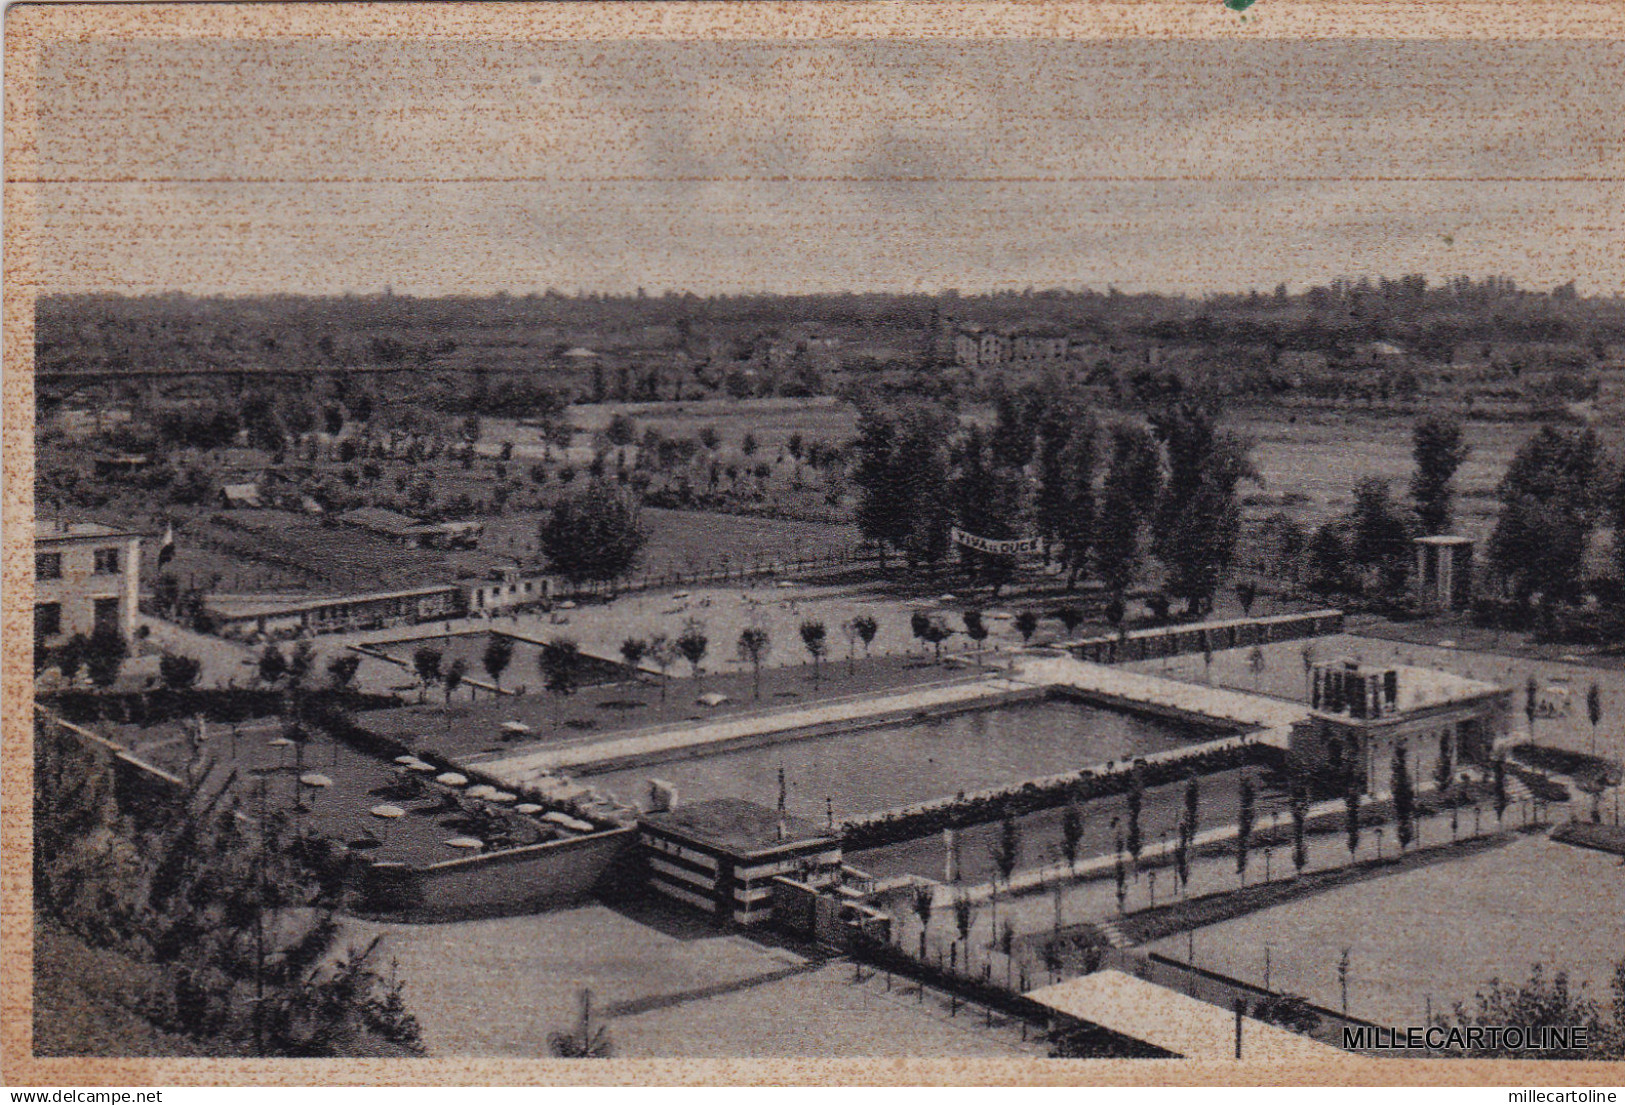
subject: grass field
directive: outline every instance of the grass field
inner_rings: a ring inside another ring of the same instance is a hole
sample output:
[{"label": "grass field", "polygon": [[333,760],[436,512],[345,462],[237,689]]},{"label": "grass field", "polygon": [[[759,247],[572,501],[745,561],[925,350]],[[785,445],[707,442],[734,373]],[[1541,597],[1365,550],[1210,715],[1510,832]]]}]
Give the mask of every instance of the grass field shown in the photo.
[{"label": "grass field", "polygon": [[844,963],[823,964],[795,952],[712,927],[695,912],[671,904],[629,907],[587,906],[532,916],[428,926],[380,925],[350,920],[346,927],[359,942],[382,933],[381,956],[397,962],[408,1005],[419,1020],[430,1056],[546,1057],[548,1032],[568,1029],[575,1019],[579,989],[588,987],[609,1025],[618,1057],[852,1058],[1043,1055],[1043,1043],[1022,1043],[1018,1028],[999,1018],[988,1028],[980,1015],[950,1018],[931,1001],[919,1005],[913,992],[886,993],[878,980],[854,985],[852,968]]},{"label": "grass field", "polygon": [[[1479,855],[1356,884],[1196,931],[1201,966],[1257,984],[1262,982],[1265,947],[1270,948],[1271,986],[1337,1010],[1341,1003],[1336,967],[1342,948],[1349,948],[1349,1013],[1386,1024],[1421,1024],[1426,1011],[1443,1012],[1458,1000],[1471,1006],[1473,994],[1496,978],[1516,984],[1526,980],[1533,964],[1543,964],[1548,976],[1561,969],[1590,997],[1606,1001],[1608,981],[1625,950],[1625,884],[1616,856],[1560,844],[1537,835]],[[1188,938],[1178,935],[1151,946],[1164,954],[1184,959]]]}]

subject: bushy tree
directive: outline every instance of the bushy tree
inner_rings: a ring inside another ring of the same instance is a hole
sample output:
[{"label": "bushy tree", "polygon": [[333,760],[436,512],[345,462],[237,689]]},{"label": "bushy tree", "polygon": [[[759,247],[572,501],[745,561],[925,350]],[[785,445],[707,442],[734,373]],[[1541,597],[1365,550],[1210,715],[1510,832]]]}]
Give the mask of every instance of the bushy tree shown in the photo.
[{"label": "bushy tree", "polygon": [[491,634],[482,655],[482,665],[485,671],[491,678],[494,685],[500,688],[502,676],[511,663],[514,647],[512,638],[499,634]]},{"label": "bushy tree", "polygon": [[160,676],[166,686],[172,690],[178,691],[190,689],[196,684],[201,674],[201,664],[196,658],[180,654],[165,653],[159,660]]},{"label": "bushy tree", "polygon": [[951,414],[934,404],[914,403],[899,407],[871,407],[860,412],[857,435],[852,447],[855,461],[852,479],[859,492],[856,521],[865,538],[877,544],[883,557],[888,548],[901,552],[911,564],[939,562],[947,552],[948,530],[952,517],[949,495],[949,443],[957,423]]},{"label": "bushy tree", "polygon": [[1591,430],[1560,432],[1547,425],[1520,447],[1497,490],[1503,507],[1489,543],[1489,561],[1520,603],[1527,604],[1538,593],[1544,605],[1572,602],[1578,597],[1583,561],[1596,519],[1596,478],[1600,461],[1597,439]]},{"label": "bushy tree", "polygon": [[1391,787],[1395,813],[1397,838],[1402,852],[1409,846],[1415,836],[1415,793],[1409,770],[1405,747],[1401,745],[1395,748],[1391,766]]},{"label": "bushy tree", "polygon": [[693,617],[686,621],[680,634],[675,641],[676,650],[691,666],[694,681],[699,682],[700,667],[708,648],[708,640],[703,623]]},{"label": "bushy tree", "polygon": [[548,691],[561,696],[567,696],[574,692],[581,663],[581,655],[578,643],[568,638],[555,638],[542,646],[537,658],[538,667]]},{"label": "bushy tree", "polygon": [[540,548],[549,558],[551,568],[573,582],[612,581],[628,573],[636,564],[647,538],[640,521],[637,506],[629,495],[604,480],[595,480],[584,487],[559,497],[540,529]]},{"label": "bushy tree", "polygon": [[333,656],[328,665],[329,682],[334,690],[343,691],[351,686],[360,666],[361,657],[353,653],[344,653]]},{"label": "bushy tree", "polygon": [[1393,596],[1403,591],[1413,559],[1411,548],[1412,523],[1404,508],[1393,499],[1388,481],[1373,477],[1359,481],[1354,488],[1354,502],[1349,518],[1349,537],[1348,556],[1352,563],[1376,579],[1386,595]]},{"label": "bushy tree", "polygon": [[737,645],[739,658],[750,663],[753,671],[753,699],[760,700],[760,668],[770,652],[771,644],[769,633],[765,628],[752,626],[741,630]]},{"label": "bushy tree", "polygon": [[1113,427],[1111,460],[1105,483],[1095,548],[1102,576],[1114,596],[1121,600],[1134,580],[1142,556],[1142,536],[1158,497],[1161,483],[1160,459],[1156,445],[1150,434],[1138,426],[1123,424]]},{"label": "bushy tree", "polygon": [[1426,535],[1449,533],[1452,523],[1455,474],[1469,454],[1460,422],[1446,415],[1430,415],[1417,423],[1413,432],[1413,457],[1416,466],[1409,485],[1421,532]]},{"label": "bushy tree", "polygon": [[1189,615],[1200,615],[1211,608],[1213,595],[1233,563],[1241,525],[1241,509],[1237,488],[1242,479],[1259,479],[1249,456],[1250,447],[1242,438],[1220,429],[1217,406],[1197,400],[1185,400],[1150,416],[1155,435],[1167,454],[1168,472],[1154,524],[1156,552],[1169,571],[1168,589],[1185,601]]},{"label": "bushy tree", "polygon": [[813,659],[814,667],[814,683],[815,691],[819,683],[822,659],[828,649],[827,630],[824,622],[813,620],[802,621],[799,629],[799,633],[806,650]]},{"label": "bushy tree", "polygon": [[441,677],[442,654],[440,650],[429,646],[421,646],[414,650],[412,659],[414,671],[417,676],[420,688],[420,703],[426,700],[426,693],[429,686],[438,682]]}]

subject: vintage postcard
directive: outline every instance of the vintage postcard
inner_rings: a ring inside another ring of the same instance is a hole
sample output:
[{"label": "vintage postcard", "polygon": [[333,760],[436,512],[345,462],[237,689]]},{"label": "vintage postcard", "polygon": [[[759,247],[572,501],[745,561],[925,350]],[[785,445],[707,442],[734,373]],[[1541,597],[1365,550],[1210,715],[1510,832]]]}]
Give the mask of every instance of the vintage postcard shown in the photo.
[{"label": "vintage postcard", "polygon": [[1625,9],[1616,4],[1157,0],[1111,4],[14,5],[5,36],[4,1071],[11,1085],[455,1082],[1618,1085],[1625,1060],[1625,225]]}]

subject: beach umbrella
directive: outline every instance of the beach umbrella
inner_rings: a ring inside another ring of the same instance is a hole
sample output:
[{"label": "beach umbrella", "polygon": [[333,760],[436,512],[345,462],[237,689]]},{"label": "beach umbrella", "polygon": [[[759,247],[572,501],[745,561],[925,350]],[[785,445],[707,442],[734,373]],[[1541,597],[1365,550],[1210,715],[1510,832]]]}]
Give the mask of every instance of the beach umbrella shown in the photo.
[{"label": "beach umbrella", "polygon": [[701,695],[696,700],[698,704],[710,707],[717,707],[730,701],[727,695],[712,691]]},{"label": "beach umbrella", "polygon": [[513,720],[502,723],[501,728],[505,732],[515,734],[526,734],[532,732],[531,727],[521,721]]},{"label": "beach umbrella", "polygon": [[488,796],[488,800],[499,803],[508,803],[517,801],[517,795],[504,791],[496,791]]},{"label": "beach umbrella", "polygon": [[394,758],[394,763],[410,767],[413,763],[420,762],[417,756],[411,755],[401,755]]},{"label": "beach umbrella", "polygon": [[444,842],[449,847],[468,850],[481,850],[484,846],[483,842],[477,838],[466,836],[459,836],[449,839]]},{"label": "beach umbrella", "polygon": [[438,770],[435,766],[421,760],[411,764],[406,765],[409,771],[421,773],[433,773]]},{"label": "beach umbrella", "polygon": [[496,788],[487,784],[478,784],[469,788],[466,792],[470,797],[481,798],[487,798],[497,793]]},{"label": "beach umbrella", "polygon": [[456,787],[461,787],[467,785],[468,781],[467,777],[462,774],[454,772],[447,772],[436,776],[435,781],[444,785]]},{"label": "beach umbrella", "polygon": [[304,785],[313,788],[324,789],[333,786],[333,780],[325,775],[314,773],[308,773],[300,777],[299,782]]},{"label": "beach umbrella", "polygon": [[515,808],[516,812],[523,814],[536,814],[542,812],[545,808],[544,806],[534,803],[527,802],[518,804]]},{"label": "beach umbrella", "polygon": [[405,816],[405,810],[398,806],[387,804],[371,807],[370,814],[385,820],[395,820]]}]

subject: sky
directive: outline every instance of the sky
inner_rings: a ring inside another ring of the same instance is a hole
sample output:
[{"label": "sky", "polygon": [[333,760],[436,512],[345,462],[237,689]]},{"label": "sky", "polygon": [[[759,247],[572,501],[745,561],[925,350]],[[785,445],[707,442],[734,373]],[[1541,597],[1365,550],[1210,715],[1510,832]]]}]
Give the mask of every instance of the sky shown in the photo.
[{"label": "sky", "polygon": [[93,41],[49,45],[39,63],[38,202],[41,291],[377,292],[421,294],[559,291],[924,291],[1065,286],[1198,293],[1319,284],[1341,275],[1505,275],[1533,288],[1575,280],[1587,295],[1625,292],[1621,199],[1625,199],[1625,44],[1586,42],[1222,41],[653,42]]}]

